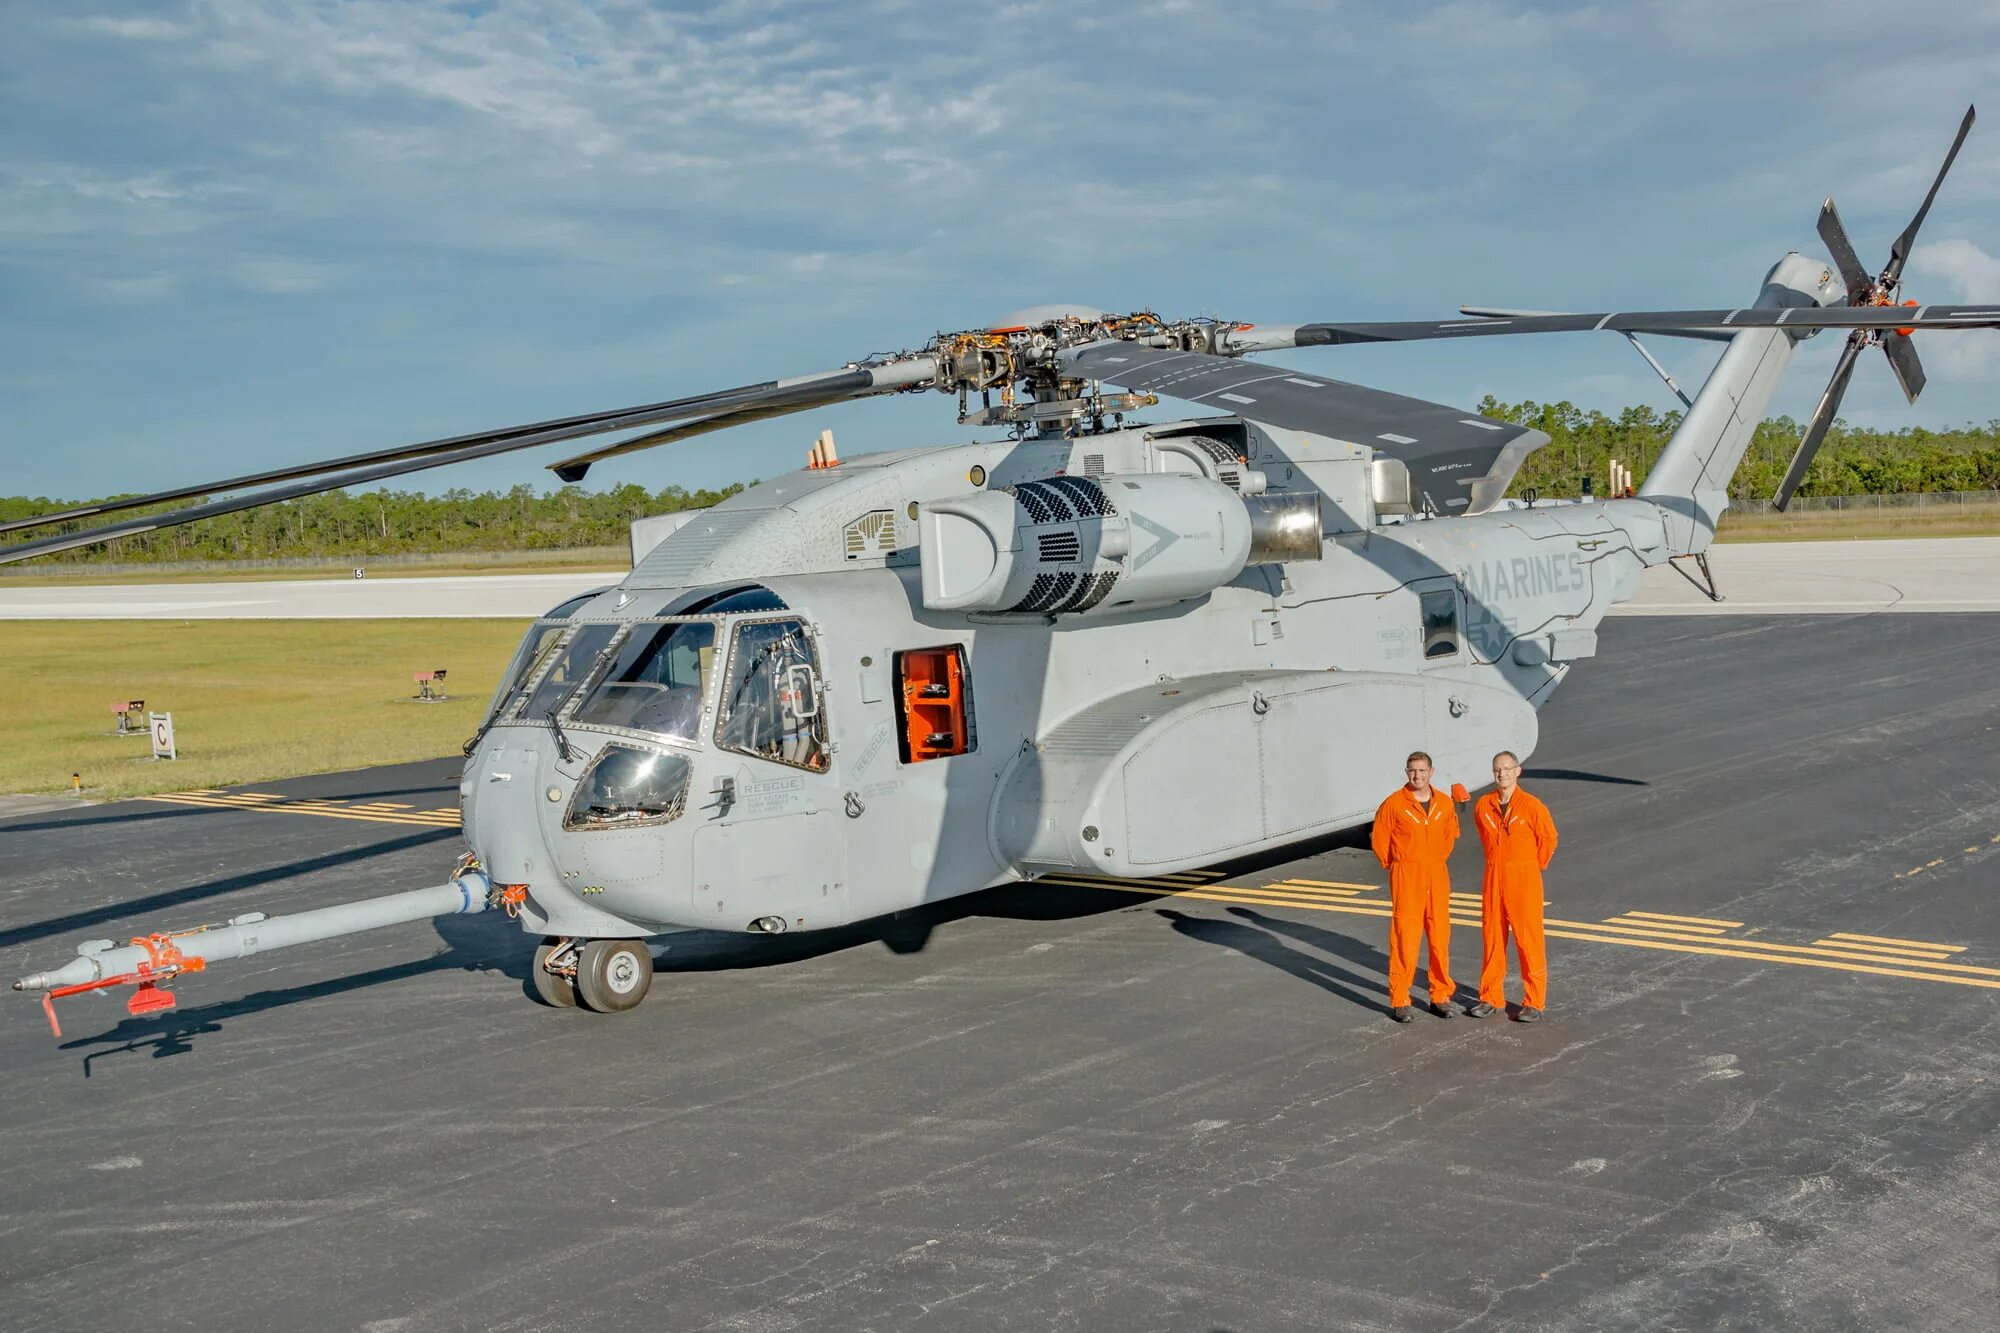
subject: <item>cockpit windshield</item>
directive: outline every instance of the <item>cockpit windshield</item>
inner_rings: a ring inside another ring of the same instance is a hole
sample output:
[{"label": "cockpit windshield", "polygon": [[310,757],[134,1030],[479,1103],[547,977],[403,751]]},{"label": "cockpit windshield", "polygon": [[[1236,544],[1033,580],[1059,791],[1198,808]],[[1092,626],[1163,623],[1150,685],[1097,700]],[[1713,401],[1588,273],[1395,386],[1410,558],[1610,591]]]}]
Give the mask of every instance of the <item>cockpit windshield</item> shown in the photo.
[{"label": "cockpit windshield", "polygon": [[568,719],[573,722],[631,729],[681,739],[694,739],[698,734],[706,681],[714,653],[715,629],[711,621],[663,623],[641,622],[630,629],[610,654],[609,662]]},{"label": "cockpit windshield", "polygon": [[525,697],[518,714],[519,720],[544,721],[559,703],[567,697],[589,673],[599,655],[608,645],[620,626],[607,623],[589,623],[575,627],[566,637],[558,639],[539,655],[543,665],[538,675],[530,675],[515,694]]}]

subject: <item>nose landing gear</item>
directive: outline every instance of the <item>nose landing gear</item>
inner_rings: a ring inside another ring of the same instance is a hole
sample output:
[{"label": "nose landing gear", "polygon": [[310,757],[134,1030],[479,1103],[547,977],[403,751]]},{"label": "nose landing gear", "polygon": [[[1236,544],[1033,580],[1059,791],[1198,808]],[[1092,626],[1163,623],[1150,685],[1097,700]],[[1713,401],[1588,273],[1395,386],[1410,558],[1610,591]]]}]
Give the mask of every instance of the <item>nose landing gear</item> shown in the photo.
[{"label": "nose landing gear", "polygon": [[553,1007],[574,1008],[578,1002],[576,981],[578,941],[567,937],[548,937],[536,948],[531,968],[531,982],[535,995],[544,1003]]},{"label": "nose landing gear", "polygon": [[599,1013],[617,1013],[635,1008],[646,996],[654,973],[650,951],[642,940],[620,939],[579,940],[551,937],[536,948],[531,974],[534,993],[545,1003],[555,1007],[583,1007]]},{"label": "nose landing gear", "polygon": [[653,974],[651,953],[643,941],[626,939],[598,939],[587,942],[578,952],[575,984],[577,995],[585,1007],[600,1013],[622,1012],[636,1007],[647,995]]}]

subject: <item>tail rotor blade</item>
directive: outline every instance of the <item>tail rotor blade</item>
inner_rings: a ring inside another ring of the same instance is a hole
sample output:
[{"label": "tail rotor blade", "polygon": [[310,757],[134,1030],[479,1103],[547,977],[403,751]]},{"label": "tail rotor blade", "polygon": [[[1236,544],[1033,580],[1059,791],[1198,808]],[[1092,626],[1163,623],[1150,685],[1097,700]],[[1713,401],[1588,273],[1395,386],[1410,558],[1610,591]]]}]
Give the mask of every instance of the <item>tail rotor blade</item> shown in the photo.
[{"label": "tail rotor blade", "polygon": [[1914,403],[1926,384],[1926,376],[1912,341],[1907,337],[1894,333],[1884,335],[1883,348],[1892,369],[1909,402]]},{"label": "tail rotor blade", "polygon": [[1895,284],[1910,255],[1916,235],[1975,120],[1975,108],[1969,106],[1950,149],[1918,211],[1904,231],[1892,245],[1891,257],[1883,276],[1886,284]]},{"label": "tail rotor blade", "polygon": [[1774,507],[1782,512],[1803,480],[1835,417],[1860,353],[1867,344],[1866,335],[1858,331],[1850,336],[1828,385],[1818,404],[1774,498]]},{"label": "tail rotor blade", "polygon": [[1846,286],[1850,305],[1863,300],[1873,288],[1873,281],[1861,264],[1847,236],[1831,196],[1824,201],[1818,220],[1817,230]]}]

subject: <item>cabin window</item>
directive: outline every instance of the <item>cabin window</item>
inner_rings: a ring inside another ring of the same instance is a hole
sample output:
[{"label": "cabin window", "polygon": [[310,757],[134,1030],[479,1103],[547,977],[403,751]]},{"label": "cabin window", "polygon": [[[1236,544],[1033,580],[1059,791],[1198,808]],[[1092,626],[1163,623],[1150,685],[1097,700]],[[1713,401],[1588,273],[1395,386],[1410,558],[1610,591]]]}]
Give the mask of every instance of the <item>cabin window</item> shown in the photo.
[{"label": "cabin window", "polygon": [[742,622],[735,629],[729,665],[722,682],[716,737],[720,746],[776,762],[821,772],[827,768],[827,735],[816,649],[803,621],[795,618]]},{"label": "cabin window", "polygon": [[1423,656],[1427,660],[1453,656],[1458,653],[1457,597],[1454,590],[1447,588],[1422,593],[1420,600],[1423,636]]},{"label": "cabin window", "polygon": [[911,763],[963,754],[977,749],[965,648],[961,644],[905,651],[894,654],[899,716],[899,745],[901,761]]}]

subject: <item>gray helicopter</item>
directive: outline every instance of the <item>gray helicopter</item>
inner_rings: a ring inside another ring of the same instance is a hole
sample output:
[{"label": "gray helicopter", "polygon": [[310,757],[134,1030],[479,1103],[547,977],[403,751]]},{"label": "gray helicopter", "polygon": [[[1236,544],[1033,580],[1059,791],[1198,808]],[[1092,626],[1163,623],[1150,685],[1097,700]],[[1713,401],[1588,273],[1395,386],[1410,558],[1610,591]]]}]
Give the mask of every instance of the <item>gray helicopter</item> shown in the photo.
[{"label": "gray helicopter", "polygon": [[[467,754],[460,791],[468,853],[445,884],[337,907],[82,947],[69,963],[13,983],[53,998],[128,984],[134,1013],[173,1004],[164,982],[222,959],[449,912],[505,909],[536,937],[533,984],[547,1002],[612,1013],[637,1006],[652,980],[649,937],[686,928],[761,934],[822,930],[1042,875],[1161,876],[1291,844],[1364,823],[1414,747],[1431,751],[1442,779],[1475,779],[1495,751],[1534,752],[1539,709],[1576,664],[1597,654],[1599,623],[1653,565],[1705,561],[1736,468],[1798,343],[1825,328],[1849,330],[1848,344],[1783,482],[1783,507],[1825,435],[1862,349],[1880,345],[1912,401],[1924,384],[1910,331],[2000,327],[2000,308],[1897,305],[1914,237],[1974,119],[1969,109],[1944,166],[1879,276],[1862,270],[1829,199],[1818,222],[1832,262],[1787,253],[1746,307],[1583,315],[1497,312],[1448,321],[1271,326],[1048,306],[833,371],[238,477],[9,524],[50,524],[256,486],[262,490],[0,549],[2,563],[452,462],[625,430],[643,432],[551,465],[567,481],[608,459],[739,424],[875,395],[933,390],[957,395],[960,422],[1005,430],[991,442],[837,458],[825,433],[805,469],[755,485],[714,508],[635,522],[632,571],[619,583],[554,607],[528,631]],[[1543,434],[1470,412],[1242,358],[1284,347],[1566,331],[1693,336],[1727,345],[1636,494],[1528,507],[1502,497]],[[1197,404],[1204,416],[1141,422],[1162,395]]]}]

